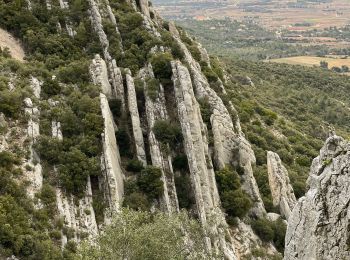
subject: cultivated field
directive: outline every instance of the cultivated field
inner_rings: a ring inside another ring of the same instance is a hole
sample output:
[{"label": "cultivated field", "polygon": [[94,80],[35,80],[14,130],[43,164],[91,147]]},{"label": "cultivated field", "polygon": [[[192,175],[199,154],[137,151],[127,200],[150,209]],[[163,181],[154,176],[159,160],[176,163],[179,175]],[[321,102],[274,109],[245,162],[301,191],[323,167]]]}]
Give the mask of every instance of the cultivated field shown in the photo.
[{"label": "cultivated field", "polygon": [[323,61],[327,62],[329,66],[329,68],[336,67],[340,67],[344,65],[349,67],[350,69],[350,58],[332,57],[325,57],[305,56],[296,56],[298,57],[294,57],[275,59],[269,60],[269,62],[283,63],[295,65],[314,66],[320,66],[320,62]]},{"label": "cultivated field", "polygon": [[253,21],[266,28],[275,30],[284,29],[294,31],[303,31],[313,29],[320,29],[332,26],[342,27],[350,22],[350,0],[335,0],[325,3],[317,3],[316,1],[280,0],[263,1],[261,0],[165,0],[153,0],[154,3],[161,15],[169,19],[185,19],[191,18],[199,20],[208,19],[221,19],[225,17],[241,21]]}]

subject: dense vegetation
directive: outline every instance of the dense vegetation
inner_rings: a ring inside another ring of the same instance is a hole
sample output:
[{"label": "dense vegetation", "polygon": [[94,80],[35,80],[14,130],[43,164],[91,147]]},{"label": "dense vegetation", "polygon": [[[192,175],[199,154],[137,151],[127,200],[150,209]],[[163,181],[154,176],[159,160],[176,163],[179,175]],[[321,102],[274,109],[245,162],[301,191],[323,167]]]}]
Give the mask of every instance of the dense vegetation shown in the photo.
[{"label": "dense vegetation", "polygon": [[348,137],[350,130],[348,109],[350,102],[347,93],[350,87],[349,82],[349,77],[321,69],[287,65],[237,60],[227,60],[227,70],[230,74],[230,84],[226,87],[229,91],[230,98],[238,109],[243,129],[247,137],[252,144],[257,158],[255,173],[260,190],[264,197],[265,205],[272,210],[267,182],[266,167],[266,151],[270,150],[278,153],[288,170],[297,198],[305,192],[305,183],[312,160],[317,154],[324,141],[328,136],[330,130],[334,128],[338,134]]},{"label": "dense vegetation", "polygon": [[[83,258],[88,260],[97,259],[138,259],[153,260],[176,259],[219,259],[218,256],[214,256],[208,253],[206,245],[203,239],[204,234],[203,230],[196,221],[190,219],[185,212],[169,215],[158,212],[154,214],[143,212],[138,212],[127,210],[123,210],[120,214],[116,215],[113,220],[111,225],[106,228],[98,240],[98,246],[94,245],[87,245],[81,251]],[[191,243],[186,243],[187,239],[191,239]]]},{"label": "dense vegetation", "polygon": [[[311,55],[321,56],[329,54],[349,55],[349,50],[346,48],[334,48],[324,45],[311,45],[307,40],[298,42],[289,37],[283,38],[277,37],[275,31],[270,31],[260,26],[253,22],[245,22],[233,21],[230,19],[215,19],[200,21],[190,19],[178,20],[177,23],[193,35],[213,54],[234,58],[243,58],[251,60],[260,60],[277,58],[294,56]],[[300,33],[304,36],[326,36],[335,37],[340,40],[347,40],[346,33],[342,31],[349,27],[330,30],[329,28],[329,33],[319,31],[308,33],[297,32],[294,37],[299,37]],[[282,35],[294,35],[293,33],[286,31],[282,31]]]},{"label": "dense vegetation", "polygon": [[[95,54],[102,54],[101,47],[87,14],[87,1],[70,1],[70,8],[62,11],[56,1],[48,11],[42,1],[33,1],[32,11],[28,11],[27,1],[0,1],[0,26],[11,32],[21,40],[27,53],[27,63],[22,64],[11,59],[7,49],[0,50],[0,112],[12,123],[16,121],[22,128],[27,120],[23,107],[23,99],[30,96],[40,109],[40,136],[34,146],[40,157],[43,168],[44,182],[41,191],[32,199],[26,195],[26,183],[22,180],[24,170],[30,171],[32,166],[28,165],[21,167],[21,162],[29,157],[29,140],[25,141],[25,152],[15,143],[9,152],[0,152],[0,255],[9,256],[13,254],[23,259],[72,259],[77,250],[73,237],[85,238],[87,234],[75,234],[58,215],[56,204],[56,187],[60,188],[76,201],[85,194],[88,177],[96,180],[101,176],[100,161],[103,126],[99,100],[99,87],[92,85],[89,74],[89,65]],[[229,79],[226,83],[227,97],[219,88],[219,81],[226,81],[219,59],[211,58],[211,66],[203,60],[197,43],[180,28],[180,38],[200,65],[212,88],[222,97],[225,104],[232,101],[238,111],[244,133],[253,146],[257,159],[254,171],[267,211],[279,211],[273,207],[266,173],[266,150],[276,151],[288,169],[297,198],[304,194],[308,170],[331,126],[347,138],[350,130],[348,109],[350,101],[348,96],[349,78],[326,70],[237,60],[227,60]],[[112,223],[98,239],[98,246],[87,246],[81,252],[86,259],[113,259],[117,256],[133,259],[184,259],[193,253],[200,260],[208,257],[203,240],[203,231],[196,221],[190,220],[186,214],[176,214],[170,217],[160,213],[149,213],[150,209],[158,206],[163,193],[164,186],[161,168],[145,165],[136,158],[130,116],[121,112],[121,100],[111,99],[109,103],[118,128],[116,135],[125,178],[125,197],[123,206],[128,208],[115,217]],[[155,78],[146,78],[145,94],[143,81],[139,77],[135,79],[138,107],[142,123],[146,122],[145,109],[145,95],[154,101],[159,97],[160,83],[165,91],[166,106],[169,114],[167,120],[156,120],[152,130],[160,146],[163,157],[171,156],[180,208],[191,211],[194,207],[188,163],[183,146],[183,138],[172,95],[172,70],[170,61],[184,58],[184,53],[170,35],[166,21],[159,30],[161,37],[157,37],[145,28],[143,18],[125,1],[111,1],[110,3],[118,23],[120,35],[109,20],[103,18],[103,27],[110,43],[109,51],[120,67],[131,69],[133,76],[148,62],[153,66]],[[233,169],[229,167],[219,170],[214,166],[222,207],[228,217],[229,224],[235,225],[238,217],[245,220],[265,242],[272,242],[279,250],[283,250],[285,226],[282,220],[272,222],[265,219],[249,219],[247,215],[254,201],[241,188],[240,167]],[[233,39],[226,47],[247,48],[246,55],[255,58],[264,58],[274,51],[274,55],[289,55],[298,51],[276,41],[265,31],[255,25],[250,25],[240,33],[242,37],[249,30],[253,30],[261,39],[244,41],[240,38]],[[199,100],[202,117],[208,128],[210,148],[213,144],[210,119],[213,112],[208,101],[204,98]],[[93,204],[98,223],[103,223],[106,204],[103,194],[93,194]],[[226,36],[242,27],[240,23],[225,21],[213,21],[222,29],[218,37]],[[31,76],[36,76],[42,83],[41,100],[37,100],[29,87]],[[77,34],[73,37],[57,28],[57,21],[63,25],[70,21]],[[8,133],[11,141],[16,140],[16,131],[9,131],[8,126],[0,121],[0,134]],[[52,134],[52,125],[55,121],[61,123],[62,139]],[[269,51],[256,52],[249,49],[257,44],[264,45]],[[69,238],[65,248],[60,250],[62,234]],[[165,52],[150,52],[157,45],[165,46]],[[185,233],[193,242],[192,247],[184,243]],[[230,111],[234,120],[237,116],[236,111]],[[152,162],[147,149],[147,163]],[[216,42],[225,42],[217,38],[210,38]],[[11,84],[16,87],[12,90],[8,89]]]}]

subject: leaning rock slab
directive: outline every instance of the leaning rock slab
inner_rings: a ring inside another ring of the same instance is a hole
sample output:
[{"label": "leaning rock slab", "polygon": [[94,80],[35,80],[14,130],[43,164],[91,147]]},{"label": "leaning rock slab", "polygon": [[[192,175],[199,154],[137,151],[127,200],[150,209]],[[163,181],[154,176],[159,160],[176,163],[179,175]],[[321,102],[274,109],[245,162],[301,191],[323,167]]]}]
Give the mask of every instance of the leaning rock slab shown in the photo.
[{"label": "leaning rock slab", "polygon": [[290,214],[296,203],[296,198],[292,187],[289,179],[287,169],[284,167],[280,158],[276,153],[269,151],[267,153],[267,163],[269,184],[273,201],[273,205],[279,207],[282,216],[288,219]]}]

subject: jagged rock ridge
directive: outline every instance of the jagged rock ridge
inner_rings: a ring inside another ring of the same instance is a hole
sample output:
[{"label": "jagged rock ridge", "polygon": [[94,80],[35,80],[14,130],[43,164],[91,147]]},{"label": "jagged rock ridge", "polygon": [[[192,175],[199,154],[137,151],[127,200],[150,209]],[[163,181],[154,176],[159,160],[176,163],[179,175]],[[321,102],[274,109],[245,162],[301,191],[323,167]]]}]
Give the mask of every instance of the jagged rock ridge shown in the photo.
[{"label": "jagged rock ridge", "polygon": [[318,157],[313,160],[310,173],[308,180],[309,189],[305,196],[299,199],[289,218],[286,236],[285,255],[284,259],[288,260],[293,259],[350,259],[349,247],[350,235],[349,231],[350,211],[350,186],[349,182],[350,178],[350,143],[338,136],[331,136],[326,142]]}]

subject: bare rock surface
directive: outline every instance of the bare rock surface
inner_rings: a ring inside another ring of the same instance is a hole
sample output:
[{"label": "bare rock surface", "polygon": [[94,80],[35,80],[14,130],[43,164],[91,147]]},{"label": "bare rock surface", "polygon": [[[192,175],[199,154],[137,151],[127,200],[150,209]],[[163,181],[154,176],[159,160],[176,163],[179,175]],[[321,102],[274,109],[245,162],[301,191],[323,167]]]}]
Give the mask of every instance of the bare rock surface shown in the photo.
[{"label": "bare rock surface", "polygon": [[296,198],[294,194],[293,188],[290,182],[288,175],[287,169],[284,167],[280,158],[276,153],[269,151],[267,153],[267,164],[269,184],[273,201],[273,205],[279,207],[282,216],[288,219],[290,214],[294,207],[296,203]]},{"label": "bare rock surface", "polygon": [[307,260],[350,259],[349,243],[350,239],[349,227],[350,217],[350,143],[338,136],[331,136],[326,142],[318,157],[313,160],[308,180],[309,189],[305,196],[299,199],[290,216],[288,222],[285,244],[285,260]]}]

